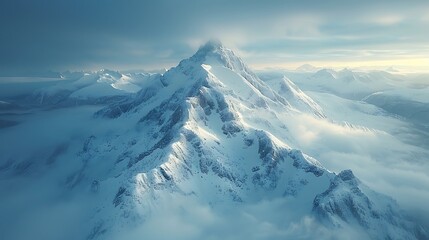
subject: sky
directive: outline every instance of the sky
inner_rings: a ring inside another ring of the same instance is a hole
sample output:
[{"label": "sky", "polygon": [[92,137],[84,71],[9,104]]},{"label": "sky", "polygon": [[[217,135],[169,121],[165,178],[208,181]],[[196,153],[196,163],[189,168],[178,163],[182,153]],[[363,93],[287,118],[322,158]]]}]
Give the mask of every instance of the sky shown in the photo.
[{"label": "sky", "polygon": [[425,71],[429,67],[429,0],[414,1],[380,0],[302,1],[210,0],[185,0],[181,1],[167,0],[148,1],[126,0],[1,0],[0,5],[0,76],[20,76],[35,72],[75,70],[96,70],[104,68],[119,70],[152,70],[175,66],[181,59],[189,57],[208,39],[217,38],[240,55],[254,69],[279,68],[294,68],[305,63],[327,67],[378,67],[382,69],[392,66],[413,71]]}]

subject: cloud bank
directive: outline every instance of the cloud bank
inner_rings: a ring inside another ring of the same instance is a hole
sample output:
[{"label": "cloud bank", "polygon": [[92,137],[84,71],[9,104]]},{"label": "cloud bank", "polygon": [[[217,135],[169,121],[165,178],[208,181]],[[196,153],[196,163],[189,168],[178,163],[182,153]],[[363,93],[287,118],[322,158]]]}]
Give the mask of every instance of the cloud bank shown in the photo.
[{"label": "cloud bank", "polygon": [[143,68],[147,69],[173,66],[180,60],[192,54],[200,43],[211,37],[217,37],[241,53],[247,62],[256,67],[278,66],[304,62],[340,64],[344,62],[362,64],[368,61],[383,61],[387,64],[412,63],[415,67],[427,63],[423,61],[429,52],[427,46],[428,32],[423,30],[429,27],[426,14],[429,10],[429,3],[425,1],[311,1],[272,1],[268,2],[254,1],[197,1],[193,0],[177,1],[126,1],[61,1],[48,0],[30,1],[19,0],[13,1],[7,0],[0,3],[0,25],[2,36],[0,42],[0,74],[5,75],[21,75],[26,72],[46,70],[89,69],[111,68],[121,70]]}]

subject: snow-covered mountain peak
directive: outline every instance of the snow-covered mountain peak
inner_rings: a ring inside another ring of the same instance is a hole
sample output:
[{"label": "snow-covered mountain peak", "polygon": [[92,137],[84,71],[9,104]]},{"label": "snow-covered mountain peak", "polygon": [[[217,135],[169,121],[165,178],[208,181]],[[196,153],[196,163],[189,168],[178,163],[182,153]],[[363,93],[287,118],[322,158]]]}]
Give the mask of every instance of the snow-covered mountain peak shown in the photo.
[{"label": "snow-covered mountain peak", "polygon": [[114,79],[118,79],[122,77],[122,74],[120,72],[112,70],[106,69],[102,69],[96,72],[96,74],[100,76],[109,77]]},{"label": "snow-covered mountain peak", "polygon": [[[210,41],[199,49],[194,55],[163,74],[124,74],[108,70],[76,75],[78,79],[59,84],[38,93],[40,103],[48,100],[56,107],[59,100],[75,104],[84,103],[112,103],[101,110],[88,109],[88,127],[79,139],[46,147],[46,154],[34,157],[18,159],[16,163],[1,165],[0,173],[25,172],[29,169],[46,169],[55,173],[66,194],[89,195],[91,200],[82,200],[85,205],[90,202],[85,227],[80,232],[86,235],[85,239],[125,239],[112,234],[128,232],[129,228],[145,224],[153,216],[159,215],[159,210],[182,198],[189,202],[196,202],[222,212],[224,206],[242,207],[268,201],[284,200],[287,207],[278,209],[292,222],[308,215],[328,227],[347,227],[353,224],[369,233],[367,238],[382,239],[415,239],[414,225],[403,218],[394,202],[371,191],[348,170],[336,174],[324,168],[321,162],[294,148],[299,147],[299,141],[312,141],[325,134],[316,132],[307,126],[328,122],[313,117],[325,118],[323,109],[296,85],[285,76],[273,81],[262,82],[235,53],[217,41]],[[340,73],[328,70],[321,70],[315,74],[331,76],[322,80],[328,83],[343,82]],[[107,118],[89,118],[96,111],[95,115]],[[158,222],[163,226],[167,217]],[[139,90],[137,94],[132,94],[135,88]],[[10,104],[0,102],[6,108]],[[46,156],[46,167],[42,163]],[[332,141],[327,134],[326,141]]]},{"label": "snow-covered mountain peak", "polygon": [[204,51],[210,51],[212,50],[224,48],[224,46],[222,42],[218,39],[211,39],[208,41],[203,45],[199,48],[199,50]]},{"label": "snow-covered mountain peak", "polygon": [[326,80],[327,79],[336,79],[336,74],[337,74],[334,70],[325,68],[318,71],[313,75],[313,78],[318,79]]},{"label": "snow-covered mountain peak", "polygon": [[230,49],[225,48],[221,42],[217,40],[210,40],[200,47],[197,51],[190,59],[194,62],[198,63],[202,63],[208,59],[206,58],[214,57],[219,59],[226,58],[228,54],[228,50],[231,51]]},{"label": "snow-covered mountain peak", "polygon": [[[241,72],[251,72],[242,59],[235,54],[232,50],[226,47],[218,40],[209,40],[206,44],[202,45],[194,55],[188,59],[181,62],[191,62],[199,65],[203,64],[210,65],[224,66],[234,71]],[[252,73],[252,75],[257,76]]]},{"label": "snow-covered mountain peak", "polygon": [[345,68],[341,70],[336,73],[341,77],[351,77],[355,75],[356,75],[356,73],[352,71],[352,70],[348,68]]},{"label": "snow-covered mountain peak", "polygon": [[198,92],[202,86],[216,89],[222,96],[230,96],[238,100],[248,103],[250,108],[256,106],[268,108],[269,104],[276,105],[289,106],[288,102],[264,83],[232,50],[223,46],[220,42],[210,41],[198,49],[194,55],[187,59],[182,60],[177,67],[172,68],[162,76],[161,81],[164,86],[174,86],[181,89],[191,90],[191,92]]},{"label": "snow-covered mountain peak", "polygon": [[[192,57],[182,60],[177,66],[170,69],[159,78],[159,81],[152,81],[151,86],[143,90],[138,96],[138,100],[133,101],[133,103],[126,103],[126,106],[111,106],[107,109],[102,110],[102,115],[118,117],[118,108],[122,112],[131,110],[131,106],[136,107],[145,99],[154,95],[156,91],[162,91],[169,92],[164,97],[168,96],[175,92],[182,92],[176,96],[182,96],[180,100],[182,102],[199,94],[204,94],[209,89],[215,91],[217,96],[221,98],[225,98],[228,106],[233,109],[239,106],[254,110],[258,108],[277,110],[284,112],[295,111],[310,113],[319,117],[325,116],[322,110],[318,105],[287,78],[282,81],[278,88],[274,86],[269,86],[263,81],[231,50],[218,41],[210,41],[203,45]],[[202,96],[204,99],[208,96]],[[237,110],[231,110],[233,113]]]},{"label": "snow-covered mountain peak", "polygon": [[301,72],[315,72],[319,70],[321,68],[318,68],[312,65],[308,64],[304,64],[296,68],[296,71]]}]

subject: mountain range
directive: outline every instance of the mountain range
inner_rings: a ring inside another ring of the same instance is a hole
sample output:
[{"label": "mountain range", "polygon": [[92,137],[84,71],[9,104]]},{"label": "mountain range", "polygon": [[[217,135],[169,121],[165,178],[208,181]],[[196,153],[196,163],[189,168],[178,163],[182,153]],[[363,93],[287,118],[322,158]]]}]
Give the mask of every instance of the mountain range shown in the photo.
[{"label": "mountain range", "polygon": [[[30,235],[38,239],[133,239],[138,237],[163,238],[163,232],[174,231],[171,221],[179,214],[208,223],[195,230],[184,224],[182,231],[197,231],[185,238],[220,238],[215,228],[224,229],[224,224],[234,226],[234,214],[242,214],[246,208],[269,202],[271,206],[251,210],[249,224],[230,231],[229,239],[240,238],[240,232],[248,228],[268,228],[271,234],[277,231],[258,219],[267,218],[267,212],[276,216],[287,231],[272,235],[253,235],[250,239],[316,238],[311,233],[294,230],[295,223],[310,223],[310,228],[323,229],[319,236],[331,239],[344,239],[344,231],[349,231],[349,238],[394,239],[425,239],[429,236],[425,229],[404,213],[394,199],[373,190],[356,177],[350,168],[335,172],[324,167],[316,156],[310,156],[300,149],[297,140],[307,136],[296,135],[296,116],[330,122],[329,115],[320,104],[286,76],[262,80],[232,51],[217,41],[209,41],[193,55],[162,74],[123,74],[115,71],[103,70],[93,73],[76,73],[62,76],[65,80],[38,89],[15,102],[2,102],[1,108],[9,114],[1,116],[7,121],[18,116],[17,124],[2,123],[2,142],[9,138],[13,146],[0,148],[2,157],[0,164],[1,192],[8,195],[1,200],[0,230],[5,239],[28,239]],[[328,86],[334,92],[345,85],[331,83],[339,78],[352,89],[362,88],[362,92],[352,91],[351,98],[368,96],[364,101],[379,102],[380,93],[374,94],[365,87],[373,83],[362,75],[345,70],[336,72],[324,69],[308,75],[307,81],[317,81],[319,88]],[[34,198],[35,206],[58,215],[36,212],[43,223],[34,223],[33,210],[28,213],[24,204]],[[44,109],[30,122],[24,121],[29,109]],[[349,123],[348,127],[370,132],[375,131]],[[25,135],[33,128],[38,129],[37,138]],[[58,219],[71,214],[74,223]],[[64,228],[49,233],[39,230],[46,228]],[[226,223],[219,224],[212,212]],[[386,89],[373,82],[377,91]],[[29,231],[18,231],[17,226],[23,226]],[[155,226],[156,231],[147,230],[147,226]],[[56,208],[47,207],[52,203]]]}]

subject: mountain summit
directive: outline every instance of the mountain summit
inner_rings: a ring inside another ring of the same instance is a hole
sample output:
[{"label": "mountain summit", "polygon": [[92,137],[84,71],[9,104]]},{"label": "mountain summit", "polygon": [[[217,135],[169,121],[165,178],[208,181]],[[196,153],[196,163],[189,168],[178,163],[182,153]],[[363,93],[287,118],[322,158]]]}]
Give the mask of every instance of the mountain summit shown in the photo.
[{"label": "mountain summit", "polygon": [[312,65],[308,64],[304,64],[296,68],[296,71],[301,72],[316,72],[320,69]]},{"label": "mountain summit", "polygon": [[[402,219],[395,202],[388,198],[375,193],[360,183],[349,170],[336,174],[327,170],[317,160],[290,146],[294,141],[287,124],[289,117],[296,114],[311,114],[315,117],[323,116],[320,107],[288,80],[284,79],[284,92],[275,91],[257,77],[238,56],[219,42],[211,41],[204,45],[191,57],[181,61],[177,67],[172,68],[140,92],[132,101],[113,105],[97,113],[98,116],[106,116],[131,127],[104,145],[105,137],[89,138],[92,146],[85,151],[96,153],[91,161],[110,161],[118,176],[98,176],[109,182],[110,187],[106,189],[102,187],[98,190],[100,195],[112,200],[101,203],[104,209],[112,209],[113,218],[103,220],[102,229],[110,229],[125,220],[120,216],[132,214],[133,218],[143,217],[155,211],[161,199],[183,196],[204,204],[209,204],[214,208],[227,204],[254,203],[267,199],[287,197],[290,205],[302,214],[312,215],[325,225],[335,227],[356,227],[363,230],[372,238],[412,239],[415,235],[413,224]],[[82,174],[89,175],[91,170],[86,168]],[[108,159],[102,152],[110,152]],[[117,191],[111,193],[115,185]],[[111,146],[116,146],[113,152]]]},{"label": "mountain summit", "polygon": [[[259,204],[281,202],[278,208],[271,207],[271,211],[277,213],[285,228],[308,218],[315,219],[318,225],[335,230],[346,228],[358,229],[366,238],[383,239],[416,239],[422,232],[416,225],[404,218],[395,202],[388,197],[375,193],[359,181],[349,169],[337,174],[326,169],[319,161],[297,149],[295,130],[292,121],[296,121],[296,116],[319,119],[324,117],[322,109],[318,105],[287,78],[283,78],[275,90],[261,79],[231,50],[225,47],[219,42],[210,41],[199,49],[195,54],[161,75],[156,75],[144,79],[139,92],[128,98],[122,98],[95,113],[93,128],[89,129],[84,140],[72,142],[66,147],[58,145],[45,162],[52,162],[47,169],[60,178],[65,197],[72,193],[82,197],[77,200],[87,207],[85,212],[88,217],[82,230],[86,239],[124,239],[129,232],[147,225],[156,216],[166,216],[157,221],[163,232],[175,227],[170,221],[178,214],[190,214],[191,218],[200,218],[209,221],[206,227],[225,221],[209,216],[208,211],[221,213],[234,210],[256,226],[255,221],[246,215],[248,211],[258,212],[263,224],[265,215],[259,208],[255,209]],[[65,152],[67,148],[68,162],[55,162],[49,159]],[[38,164],[25,162],[17,163],[18,168],[34,167]],[[145,236],[144,230],[136,236]],[[6,171],[14,168],[5,166]]]},{"label": "mountain summit", "polygon": [[196,55],[201,54],[202,54],[215,51],[220,50],[225,48],[221,41],[217,39],[211,39],[203,45],[201,46],[200,47],[196,53]]}]

